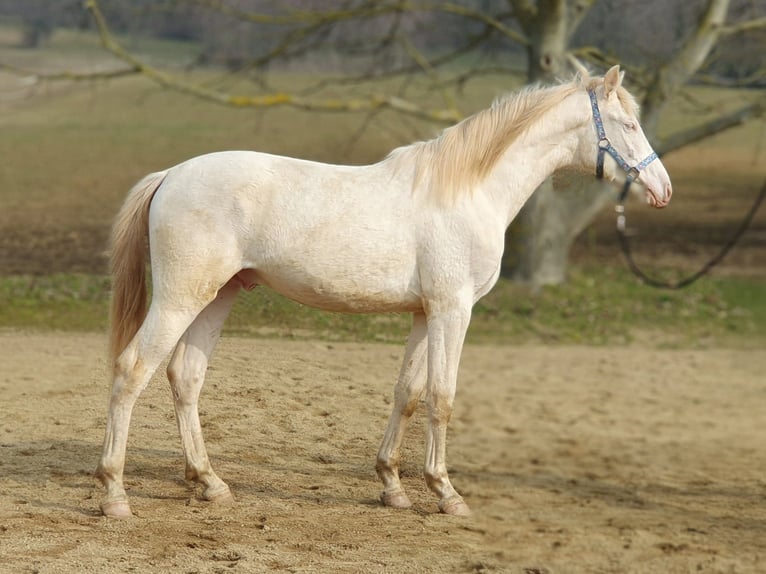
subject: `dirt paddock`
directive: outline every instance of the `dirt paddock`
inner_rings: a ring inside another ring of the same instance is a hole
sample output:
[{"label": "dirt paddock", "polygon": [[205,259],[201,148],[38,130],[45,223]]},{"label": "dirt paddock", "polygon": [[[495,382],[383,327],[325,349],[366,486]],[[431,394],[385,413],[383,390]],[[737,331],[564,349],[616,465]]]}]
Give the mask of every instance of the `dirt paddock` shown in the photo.
[{"label": "dirt paddock", "polygon": [[126,477],[135,517],[125,521],[107,520],[97,513],[101,492],[92,478],[102,439],[108,383],[101,335],[0,333],[0,572],[114,572],[515,572],[521,574],[583,572],[766,572],[766,354],[751,351],[624,348],[467,346],[447,451],[453,481],[472,507],[475,516],[465,519],[441,516],[421,477],[423,412],[414,420],[407,437],[403,475],[415,509],[397,512],[380,507],[373,460],[385,425],[401,348],[387,345],[224,339],[210,369],[200,408],[213,466],[232,488],[237,502],[227,507],[201,502],[193,485],[186,484],[168,385],[157,377],[138,402],[131,427]]}]

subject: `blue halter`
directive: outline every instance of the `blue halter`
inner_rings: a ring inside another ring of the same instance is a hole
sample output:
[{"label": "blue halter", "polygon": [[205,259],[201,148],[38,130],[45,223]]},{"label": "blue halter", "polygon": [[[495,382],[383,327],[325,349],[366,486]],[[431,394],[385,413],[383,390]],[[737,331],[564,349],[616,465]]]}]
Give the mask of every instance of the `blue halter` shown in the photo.
[{"label": "blue halter", "polygon": [[624,186],[619,198],[620,207],[621,207],[629,191],[632,182],[638,180],[639,175],[641,170],[645,169],[651,162],[658,158],[656,152],[653,152],[635,166],[630,166],[617,150],[612,145],[606,135],[598,104],[596,95],[594,90],[587,90],[590,98],[594,123],[596,128],[598,139],[598,152],[596,168],[596,177],[602,180],[604,172],[604,159],[605,153],[609,153],[620,167],[627,175]]}]

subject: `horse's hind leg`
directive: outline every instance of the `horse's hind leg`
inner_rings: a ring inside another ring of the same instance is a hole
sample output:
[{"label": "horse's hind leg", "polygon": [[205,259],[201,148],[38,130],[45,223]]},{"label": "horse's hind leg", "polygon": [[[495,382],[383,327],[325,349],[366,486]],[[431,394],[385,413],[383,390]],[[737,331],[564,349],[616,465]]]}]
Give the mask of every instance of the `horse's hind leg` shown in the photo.
[{"label": "horse's hind leg", "polygon": [[237,279],[233,279],[219,291],[216,299],[207,306],[194,321],[180,340],[170,361],[167,372],[173,395],[177,421],[186,463],[186,478],[201,483],[204,488],[202,495],[204,499],[214,501],[226,501],[232,499],[229,488],[216,474],[211,467],[205,447],[198,411],[198,400],[211,354],[219,338],[222,326],[235,300],[240,285]]},{"label": "horse's hind leg", "polygon": [[104,515],[116,517],[129,517],[131,513],[123,483],[123,474],[130,418],[137,398],[147,385],[160,363],[167,355],[199,311],[195,309],[172,310],[165,308],[155,299],[139,331],[117,359],[114,366],[114,376],[102,455],[96,473],[106,489],[106,494],[101,503],[101,509]]},{"label": "horse's hind leg", "polygon": [[400,449],[407,424],[415,410],[422,394],[426,380],[427,329],[425,315],[418,313],[413,315],[413,325],[409,336],[399,377],[395,390],[394,405],[377,458],[376,471],[384,486],[380,501],[387,506],[398,508],[409,508],[411,504],[401,484],[399,475]]}]

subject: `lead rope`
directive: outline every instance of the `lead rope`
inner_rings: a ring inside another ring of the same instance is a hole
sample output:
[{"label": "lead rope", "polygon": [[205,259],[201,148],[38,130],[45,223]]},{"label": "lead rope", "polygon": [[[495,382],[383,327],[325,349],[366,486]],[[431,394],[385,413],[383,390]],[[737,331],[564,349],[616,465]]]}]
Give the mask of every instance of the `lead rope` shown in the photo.
[{"label": "lead rope", "polygon": [[766,179],[754,202],[741,224],[732,237],[727,242],[716,256],[711,259],[698,271],[677,282],[662,281],[649,276],[637,266],[633,258],[630,243],[626,231],[626,222],[624,202],[632,180],[629,175],[615,209],[617,216],[616,228],[619,241],[626,261],[632,273],[638,277],[643,283],[656,288],[675,290],[687,287],[709,272],[714,266],[721,262],[739,240],[750,225],[761,204],[766,196]]},{"label": "lead rope", "polygon": [[653,287],[665,289],[680,289],[688,286],[706,274],[725,257],[738,241],[750,225],[761,204],[766,196],[766,181],[751,208],[735,233],[723,247],[719,253],[705,264],[701,269],[689,276],[677,282],[664,281],[652,278],[642,271],[634,261],[629,241],[626,232],[626,220],[624,203],[626,199],[633,181],[638,179],[640,171],[657,158],[657,154],[653,152],[638,164],[632,168],[611,144],[605,133],[596,95],[594,90],[588,90],[592,110],[594,125],[596,129],[598,140],[598,150],[596,168],[596,179],[603,179],[604,157],[607,152],[612,156],[618,165],[627,175],[615,209],[617,214],[616,227],[618,238],[626,261],[631,271],[644,283]]}]

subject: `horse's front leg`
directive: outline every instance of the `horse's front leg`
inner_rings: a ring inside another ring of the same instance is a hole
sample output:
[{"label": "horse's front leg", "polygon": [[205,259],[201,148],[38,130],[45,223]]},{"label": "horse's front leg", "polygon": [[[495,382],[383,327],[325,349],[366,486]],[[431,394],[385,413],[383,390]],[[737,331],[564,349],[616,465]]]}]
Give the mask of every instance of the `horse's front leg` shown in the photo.
[{"label": "horse's front leg", "polygon": [[186,479],[196,481],[203,486],[202,497],[207,501],[225,502],[233,500],[229,487],[217,475],[210,464],[203,437],[198,410],[198,401],[211,355],[220,335],[221,328],[230,311],[240,287],[238,279],[231,279],[219,292],[215,300],[206,307],[189,327],[179,342],[168,366],[167,373],[173,395],[177,422],[186,464]]},{"label": "horse's front leg", "polygon": [[470,515],[470,509],[453,487],[448,476],[446,462],[446,446],[447,426],[451,417],[456,390],[457,372],[465,335],[470,319],[470,305],[456,305],[448,309],[432,309],[428,317],[428,371],[426,397],[429,418],[426,440],[425,466],[424,473],[427,486],[439,496],[438,508],[442,513],[455,515]]},{"label": "horse's front leg", "polygon": [[393,408],[377,458],[376,471],[384,486],[381,499],[384,505],[396,508],[408,508],[412,505],[401,484],[399,475],[400,457],[400,450],[407,423],[416,409],[425,385],[426,374],[427,330],[425,315],[417,312],[413,317],[413,324],[407,343],[403,361],[395,391]]}]

